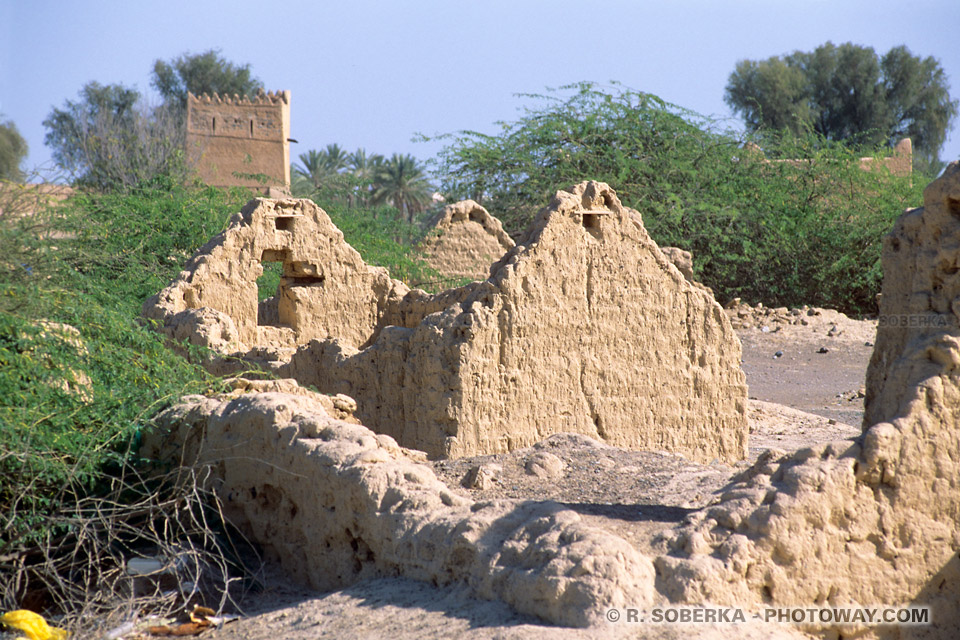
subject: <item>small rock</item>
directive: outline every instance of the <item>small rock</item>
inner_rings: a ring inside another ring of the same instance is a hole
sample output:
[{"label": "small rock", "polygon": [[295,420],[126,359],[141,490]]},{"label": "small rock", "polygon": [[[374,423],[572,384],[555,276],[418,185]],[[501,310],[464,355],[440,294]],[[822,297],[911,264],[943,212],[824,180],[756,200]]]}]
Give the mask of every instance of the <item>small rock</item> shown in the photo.
[{"label": "small rock", "polygon": [[565,467],[564,462],[557,456],[548,452],[536,452],[527,459],[525,466],[526,473],[536,476],[543,479],[550,479],[554,480],[562,477]]},{"label": "small rock", "polygon": [[864,346],[868,347],[872,347],[875,345],[871,342],[868,341],[864,343]]},{"label": "small rock", "polygon": [[769,333],[770,331],[770,327],[766,325],[765,325],[760,328],[762,333]]},{"label": "small rock", "polygon": [[502,466],[494,464],[480,464],[472,466],[464,477],[461,484],[466,488],[483,490],[492,487],[502,471]]},{"label": "small rock", "polygon": [[783,356],[783,352],[779,350],[774,354],[774,360]]},{"label": "small rock", "polygon": [[829,352],[829,349],[825,348],[826,347],[822,347],[816,352],[819,354],[824,354]]}]

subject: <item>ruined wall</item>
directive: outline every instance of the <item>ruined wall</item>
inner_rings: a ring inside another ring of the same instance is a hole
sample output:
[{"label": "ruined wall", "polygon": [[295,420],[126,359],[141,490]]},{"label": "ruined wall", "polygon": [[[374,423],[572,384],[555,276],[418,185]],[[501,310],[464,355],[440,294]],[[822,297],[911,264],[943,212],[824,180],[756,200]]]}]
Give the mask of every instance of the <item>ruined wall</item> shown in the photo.
[{"label": "ruined wall", "polygon": [[[885,240],[883,317],[918,316],[923,322],[881,326],[868,375],[867,423],[862,439],[815,446],[789,455],[768,452],[723,491],[714,504],[694,513],[662,538],[663,553],[653,558],[655,572],[622,539],[585,528],[571,513],[549,504],[470,503],[451,494],[430,472],[414,465],[392,440],[355,425],[340,426],[302,397],[267,393],[226,401],[194,397],[168,411],[161,423],[176,447],[187,443],[187,460],[210,465],[225,482],[219,486],[231,514],[279,553],[290,571],[318,586],[331,586],[382,570],[445,584],[456,579],[475,586],[482,597],[496,597],[555,622],[581,624],[597,620],[607,607],[663,602],[729,604],[745,608],[921,605],[931,607],[931,625],[818,627],[824,638],[955,638],[960,624],[960,367],[959,291],[960,287],[960,164],[954,163],[924,193],[924,208],[906,212]],[[446,322],[443,312],[425,319],[425,337]],[[528,240],[548,251],[552,249],[542,228]],[[480,319],[459,326],[466,333],[485,326]],[[579,200],[593,211],[598,205],[583,191]],[[528,247],[522,242],[505,265]]]},{"label": "ruined wall", "polygon": [[554,503],[474,502],[451,493],[428,466],[421,465],[389,437],[332,417],[332,402],[306,394],[264,392],[219,400],[193,395],[158,418],[159,429],[147,435],[142,453],[149,458],[208,469],[226,516],[267,548],[294,581],[322,590],[338,589],[368,577],[402,575],[442,586],[454,583],[466,584],[478,598],[503,600],[517,610],[560,624],[582,626],[599,621],[605,608],[649,605],[653,594],[652,563],[621,538],[585,525],[579,515]]},{"label": "ruined wall", "polygon": [[[248,97],[188,94],[186,144],[187,156],[205,183],[216,186],[288,187],[290,183],[290,156],[289,152],[290,122],[290,91],[266,93],[262,92],[253,98]],[[269,178],[266,185],[251,177],[239,177],[233,174],[262,174]]]},{"label": "ruined wall", "polygon": [[[912,141],[908,138],[903,138],[894,147],[892,155],[881,158],[868,157],[860,158],[859,165],[862,170],[871,171],[879,167],[884,167],[894,176],[906,177],[912,175]],[[766,159],[761,148],[751,141],[744,146],[744,150],[753,156],[759,158],[768,163],[787,163],[792,166],[802,166],[810,161],[799,159]]]},{"label": "ruined wall", "polygon": [[924,191],[924,207],[904,214],[884,241],[884,278],[881,319],[876,345],[868,372],[865,429],[862,442],[844,442],[804,449],[789,457],[766,456],[723,495],[719,504],[697,513],[668,539],[670,554],[657,558],[658,588],[675,601],[834,605],[848,603],[918,604],[932,607],[932,626],[879,629],[879,637],[953,638],[960,623],[956,602],[960,599],[960,399],[960,331],[958,327],[960,274],[960,164],[954,163]]},{"label": "ruined wall", "polygon": [[[170,336],[213,347],[223,353],[246,352],[259,347],[287,348],[334,336],[347,345],[358,347],[370,339],[388,307],[387,299],[404,296],[410,289],[391,279],[385,269],[366,265],[358,253],[349,245],[324,211],[308,200],[278,200],[254,199],[232,218],[228,229],[201,248],[171,285],[144,303],[144,316],[159,321],[161,329]],[[257,280],[263,273],[263,263],[281,262],[283,275],[274,298],[258,304]],[[211,335],[226,336],[218,342],[211,342]]]},{"label": "ruined wall", "polygon": [[894,146],[893,155],[879,159],[870,157],[861,159],[860,164],[861,168],[865,170],[872,170],[879,166],[884,167],[889,171],[891,175],[904,177],[912,175],[912,141],[908,138],[903,138]]},{"label": "ruined wall", "polygon": [[443,275],[455,278],[468,278],[474,280],[483,280],[489,276],[489,267],[516,244],[503,229],[501,222],[472,199],[445,206],[432,223],[427,235],[418,247],[427,263]]},{"label": "ruined wall", "polygon": [[[503,451],[530,445],[555,432],[578,432],[624,447],[676,451],[701,461],[742,459],[746,453],[745,384],[740,365],[740,345],[724,313],[708,292],[687,282],[647,235],[639,218],[621,206],[613,190],[601,183],[585,183],[559,194],[539,215],[522,242],[492,267],[490,279],[432,296],[389,279],[383,270],[365,266],[322,212],[309,200],[252,201],[224,234],[205,247],[173,284],[145,304],[144,315],[157,319],[168,335],[202,343],[210,336],[233,335],[228,322],[234,322],[239,345],[221,340],[220,351],[239,351],[260,364],[326,392],[346,394],[358,400],[358,418],[368,426],[433,456],[458,456]],[[264,260],[281,259],[285,274],[273,308],[262,303],[257,324],[255,281]]]}]

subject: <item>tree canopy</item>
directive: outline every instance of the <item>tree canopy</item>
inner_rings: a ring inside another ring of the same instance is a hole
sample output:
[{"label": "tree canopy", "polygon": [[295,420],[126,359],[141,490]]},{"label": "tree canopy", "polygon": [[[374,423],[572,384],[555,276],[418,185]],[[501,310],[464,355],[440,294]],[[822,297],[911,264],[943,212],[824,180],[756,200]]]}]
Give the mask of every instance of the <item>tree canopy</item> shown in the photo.
[{"label": "tree canopy", "polygon": [[47,130],[45,142],[52,150],[55,161],[75,178],[78,183],[105,189],[131,187],[161,174],[172,175],[183,170],[183,129],[181,119],[166,106],[150,107],[144,103],[138,91],[119,84],[103,85],[94,81],[82,87],[77,101],[67,100],[62,108],[54,108],[43,123]]},{"label": "tree canopy", "polygon": [[758,61],[740,60],[729,77],[724,99],[752,131],[787,129],[796,134],[811,130],[830,140],[867,145],[892,144],[904,136],[912,138],[915,154],[933,168],[938,164],[940,150],[958,110],[958,101],[950,98],[948,80],[936,58],[914,56],[906,46],[896,46],[880,58],[872,48],[848,43],[837,46],[828,41],[811,52],[799,51]]},{"label": "tree canopy", "polygon": [[199,54],[185,54],[168,62],[155,60],[151,83],[166,102],[185,108],[188,92],[198,95],[205,93],[227,95],[254,96],[263,86],[261,81],[252,75],[249,64],[237,65],[221,57],[216,49]]},{"label": "tree canopy", "polygon": [[53,109],[43,123],[47,130],[45,142],[52,149],[54,160],[80,183],[103,189],[127,188],[162,175],[179,181],[186,177],[187,169],[183,152],[185,131],[183,114],[188,91],[195,94],[210,93],[252,95],[262,88],[260,81],[252,76],[249,65],[236,65],[222,58],[215,49],[196,55],[185,54],[169,62],[157,60],[154,65],[152,83],[161,95],[163,103],[157,106],[148,105],[137,90],[118,84],[103,85],[95,81],[86,84],[75,101],[67,100],[63,107]]},{"label": "tree canopy", "polygon": [[[906,207],[921,205],[922,181],[861,169],[862,148],[853,149],[814,133],[794,137],[788,130],[762,136],[724,131],[716,122],[645,93],[581,83],[546,95],[528,96],[537,102],[515,121],[500,123],[500,131],[493,135],[464,131],[449,135],[433,172],[441,178],[441,192],[449,200],[472,197],[503,221],[507,231],[516,237],[556,191],[590,178],[614,187],[622,204],[640,211],[645,228],[661,246],[677,246],[693,252],[696,279],[713,288],[720,300],[742,297],[749,302],[776,305],[812,304],[856,312],[873,312],[881,276],[880,239]],[[803,162],[769,162],[743,143],[757,140],[770,154]]]},{"label": "tree canopy", "polygon": [[0,180],[22,181],[23,177],[20,165],[28,150],[27,144],[12,121],[0,122]]}]

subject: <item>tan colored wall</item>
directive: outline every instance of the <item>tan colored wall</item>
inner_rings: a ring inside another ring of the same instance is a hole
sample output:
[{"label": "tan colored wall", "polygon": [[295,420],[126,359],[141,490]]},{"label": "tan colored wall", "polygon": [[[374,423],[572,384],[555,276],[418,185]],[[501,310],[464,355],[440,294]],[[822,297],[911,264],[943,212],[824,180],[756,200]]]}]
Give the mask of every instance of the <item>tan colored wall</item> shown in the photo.
[{"label": "tan colored wall", "polygon": [[885,158],[862,158],[859,165],[865,170],[872,170],[878,165],[884,167],[889,171],[891,175],[905,177],[912,175],[912,141],[908,138],[904,138],[898,142],[894,148],[893,155]]},{"label": "tan colored wall", "polygon": [[[201,179],[208,184],[215,186],[290,186],[290,174],[289,139],[290,135],[290,91],[262,93],[254,98],[231,96],[195,96],[188,93],[186,146],[188,157],[196,166]],[[233,172],[244,174],[262,174],[271,178],[266,185],[252,178],[237,178]]]},{"label": "tan colored wall", "polygon": [[[663,538],[663,551],[652,558],[655,573],[633,545],[583,526],[574,515],[551,503],[496,501],[475,504],[454,495],[390,439],[331,419],[333,401],[308,402],[308,397],[266,392],[226,401],[193,396],[166,412],[159,422],[173,444],[173,459],[209,466],[228,513],[278,553],[291,573],[324,589],[382,572],[446,584],[462,579],[482,597],[500,598],[517,608],[566,625],[599,622],[609,606],[648,608],[653,604],[732,605],[755,613],[766,609],[899,606],[930,607],[929,625],[836,625],[828,622],[801,628],[822,638],[954,639],[960,622],[960,367],[960,163],[954,163],[924,191],[924,208],[905,212],[884,241],[881,323],[867,381],[867,418],[862,438],[804,448],[790,455],[767,452],[706,507],[691,513]],[[445,323],[445,312],[427,318],[417,327],[426,341]],[[715,637],[740,637],[743,628],[722,626]],[[757,637],[777,636],[785,625],[769,623]],[[469,335],[475,326],[464,322],[458,329]],[[549,240],[543,232],[527,240]],[[479,295],[482,284],[466,290]]]},{"label": "tan colored wall", "polygon": [[74,191],[71,187],[63,185],[40,183],[42,184],[23,184],[11,182],[0,183],[0,217],[7,216],[16,217],[33,215],[47,208],[51,205],[64,200],[73,195]]},{"label": "tan colored wall", "polygon": [[960,594],[960,386],[960,226],[960,163],[954,163],[924,191],[924,208],[906,211],[883,242],[884,282],[877,339],[867,375],[864,433],[861,441],[845,441],[801,450],[789,457],[765,456],[724,493],[719,503],[694,515],[669,538],[670,554],[656,558],[659,589],[673,601],[779,605],[833,606],[853,603],[930,606],[931,626],[879,628],[867,633],[848,628],[842,637],[897,638],[955,638],[960,619],[956,605]]},{"label": "tan colored wall", "polygon": [[[438,458],[504,451],[532,444],[555,432],[580,432],[623,447],[676,451],[701,461],[742,459],[746,452],[745,386],[738,340],[723,311],[707,291],[687,282],[647,235],[637,214],[622,207],[610,187],[593,181],[562,192],[538,216],[523,241],[491,268],[491,278],[433,296],[391,280],[383,269],[366,266],[318,206],[307,200],[253,200],[227,231],[202,249],[176,281],[145,304],[144,314],[157,320],[167,335],[238,354],[323,391],[348,395],[358,400],[358,418],[369,427]],[[273,312],[268,301],[257,314],[255,282],[264,259],[281,259],[284,273]]]},{"label": "tan colored wall", "polygon": [[[892,156],[881,158],[867,157],[861,158],[859,164],[863,170],[870,171],[879,165],[886,168],[892,175],[904,177],[912,175],[912,141],[908,138],[904,138],[895,145]],[[801,159],[778,159],[770,160],[763,157],[763,153],[759,146],[753,143],[748,143],[744,146],[745,150],[762,158],[764,162],[773,163],[787,163],[793,166],[802,166],[809,161]]]},{"label": "tan colored wall", "polygon": [[[336,337],[346,345],[357,347],[371,339],[387,307],[386,298],[405,294],[409,290],[401,283],[391,280],[385,269],[366,265],[358,253],[344,241],[342,234],[323,211],[309,200],[278,200],[254,199],[232,219],[230,228],[210,241],[187,264],[177,280],[144,304],[144,315],[164,322],[168,332],[181,321],[173,316],[192,310],[206,309],[221,314],[220,320],[236,338],[221,345],[208,345],[224,351],[247,351],[266,346],[295,348],[312,340]],[[283,273],[277,295],[265,304],[258,304],[257,279],[263,274],[263,263],[282,262]]]},{"label": "tan colored wall", "polygon": [[515,244],[502,227],[501,222],[472,199],[445,206],[433,222],[430,229],[418,248],[428,265],[448,277],[481,280],[488,278],[490,266]]}]

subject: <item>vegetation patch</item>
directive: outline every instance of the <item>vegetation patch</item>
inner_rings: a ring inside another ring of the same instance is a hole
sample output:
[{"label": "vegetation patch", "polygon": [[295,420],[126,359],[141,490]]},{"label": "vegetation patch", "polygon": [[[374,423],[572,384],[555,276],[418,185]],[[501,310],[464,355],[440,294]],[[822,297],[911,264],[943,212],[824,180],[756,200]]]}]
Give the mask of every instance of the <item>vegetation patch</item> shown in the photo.
[{"label": "vegetation patch", "polygon": [[[555,191],[588,178],[606,182],[615,189],[623,204],[640,211],[648,230],[660,246],[676,246],[693,252],[695,276],[714,290],[721,302],[738,296],[749,302],[788,306],[817,305],[854,313],[876,312],[875,296],[879,291],[881,238],[905,208],[921,205],[924,177],[896,177],[882,170],[864,171],[859,166],[860,156],[882,153],[880,149],[853,148],[815,134],[761,133],[749,136],[732,132],[716,122],[650,95],[621,88],[604,89],[583,82],[551,94],[528,96],[535,102],[518,121],[502,123],[499,135],[464,132],[449,135],[435,165],[442,191],[452,199],[473,198],[502,220],[510,235],[518,235]],[[770,159],[800,159],[796,162],[765,162],[763,155],[744,147],[748,141],[758,145]]]}]

